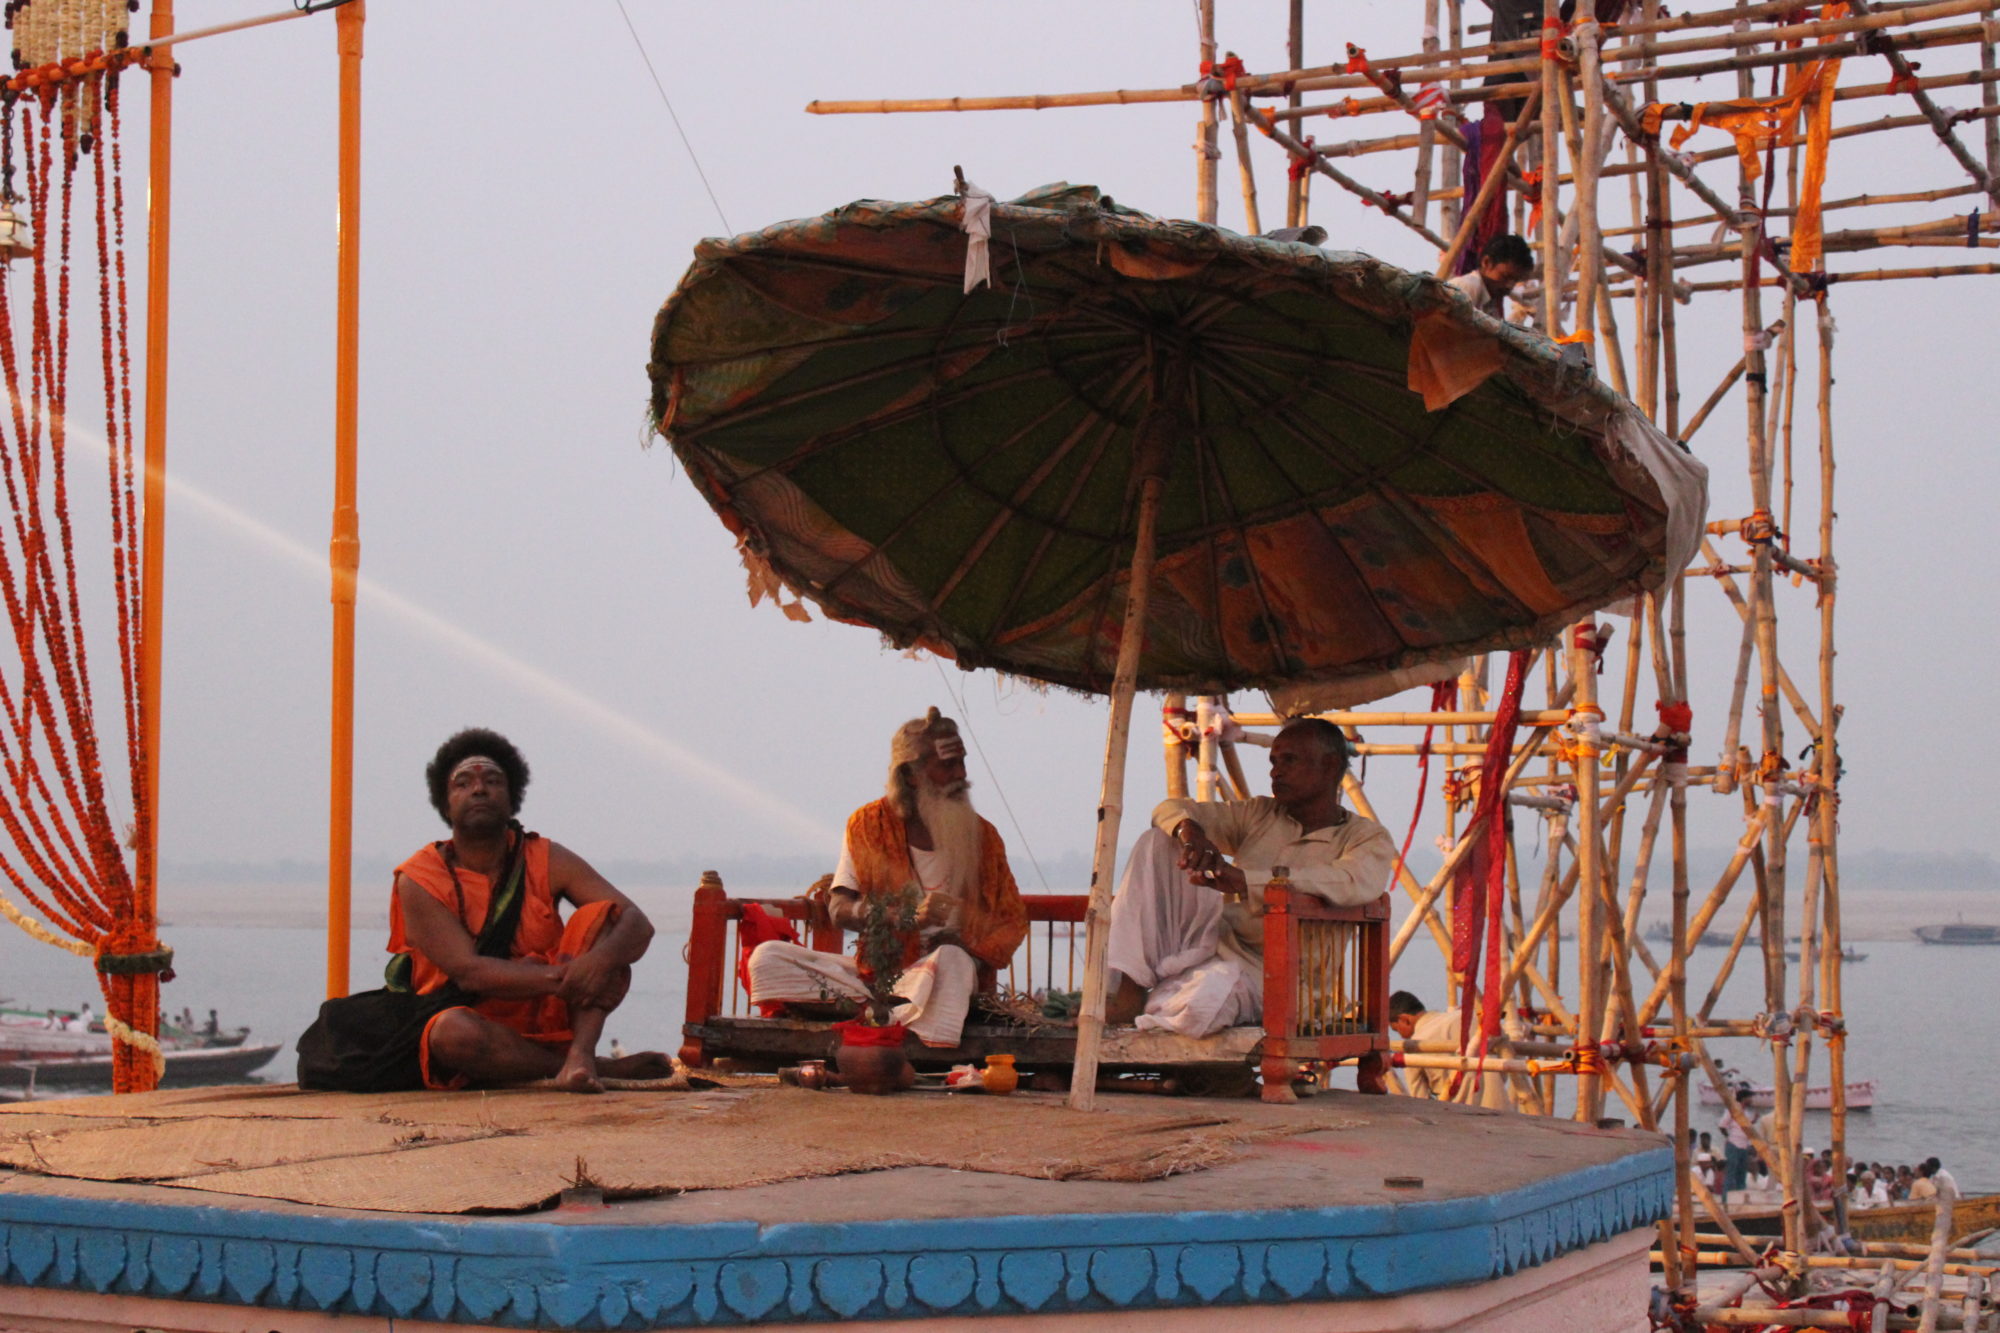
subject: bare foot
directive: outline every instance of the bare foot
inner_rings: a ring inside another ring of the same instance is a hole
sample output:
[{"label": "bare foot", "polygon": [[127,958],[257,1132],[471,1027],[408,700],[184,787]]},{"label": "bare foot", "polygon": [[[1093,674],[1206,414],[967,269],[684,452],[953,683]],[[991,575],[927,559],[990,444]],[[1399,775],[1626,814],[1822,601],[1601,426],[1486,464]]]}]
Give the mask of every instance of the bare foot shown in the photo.
[{"label": "bare foot", "polygon": [[598,1072],[605,1077],[639,1080],[672,1078],[676,1072],[672,1058],[665,1053],[648,1051],[635,1053],[614,1059],[598,1061]]},{"label": "bare foot", "polygon": [[558,1089],[566,1092],[590,1094],[602,1093],[604,1088],[598,1077],[592,1061],[572,1057],[555,1076],[555,1083]]}]

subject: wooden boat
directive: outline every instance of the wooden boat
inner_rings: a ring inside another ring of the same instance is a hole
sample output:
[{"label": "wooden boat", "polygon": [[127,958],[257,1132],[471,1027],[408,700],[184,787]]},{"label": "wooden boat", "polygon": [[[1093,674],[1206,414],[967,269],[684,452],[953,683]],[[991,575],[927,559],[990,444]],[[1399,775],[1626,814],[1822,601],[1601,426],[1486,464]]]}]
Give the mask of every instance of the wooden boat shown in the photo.
[{"label": "wooden boat", "polygon": [[[1868,955],[1852,945],[1848,945],[1842,952],[1843,961],[1851,963],[1867,960]],[[1797,949],[1788,948],[1785,952],[1786,959],[1793,962],[1801,961],[1801,952]]]},{"label": "wooden boat", "polygon": [[[1876,1084],[1873,1079],[1848,1082],[1846,1086],[1846,1106],[1848,1110],[1871,1110]],[[1770,1109],[1775,1106],[1775,1094],[1770,1086],[1754,1086],[1749,1096],[1741,1099],[1748,1107],[1761,1110]],[[1826,1110],[1832,1107],[1832,1091],[1830,1085],[1807,1088],[1806,1110]],[[1712,1083],[1704,1082],[1700,1086],[1700,1100],[1704,1105],[1720,1107],[1723,1103],[1721,1096]]]},{"label": "wooden boat", "polygon": [[[112,1056],[106,1053],[0,1062],[0,1087],[25,1090],[110,1091],[112,1087]],[[170,1049],[165,1052],[166,1069],[161,1086],[184,1086],[244,1079],[271,1061],[283,1047],[278,1042],[249,1046]]]},{"label": "wooden boat", "polygon": [[1962,922],[1915,927],[1914,932],[1923,943],[1941,945],[2000,945],[2000,925],[1970,924]]},{"label": "wooden boat", "polygon": [[[23,1061],[108,1057],[114,1042],[98,1020],[87,1026],[50,1026],[50,1015],[65,1022],[74,1022],[78,1017],[73,1011],[55,1010],[40,1011],[13,1009],[0,1011],[0,1064]],[[206,1032],[167,1027],[161,1034],[162,1047],[169,1051],[242,1047],[251,1033],[247,1027]]]},{"label": "wooden boat", "polygon": [[[1927,1201],[1870,1209],[1849,1210],[1849,1233],[1858,1240],[1928,1245],[1935,1219],[1935,1205]],[[1953,1205],[1951,1228],[1953,1243],[2000,1226],[2000,1193],[1961,1196]],[[1730,1220],[1748,1236],[1774,1236],[1782,1234],[1781,1208],[1772,1206],[1729,1209]]]}]

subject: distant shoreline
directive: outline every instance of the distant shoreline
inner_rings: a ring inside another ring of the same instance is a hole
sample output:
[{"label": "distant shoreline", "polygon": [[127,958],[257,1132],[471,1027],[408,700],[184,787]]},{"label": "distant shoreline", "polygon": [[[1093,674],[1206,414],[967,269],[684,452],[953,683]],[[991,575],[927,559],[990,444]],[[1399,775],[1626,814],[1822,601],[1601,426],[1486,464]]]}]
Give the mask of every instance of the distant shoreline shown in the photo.
[{"label": "distant shoreline", "polygon": [[[1959,920],[2000,925],[2000,889],[1849,888],[1842,887],[1842,940],[1852,944],[1911,940],[1916,926]],[[283,929],[321,929],[325,925],[324,884],[236,884],[162,894],[162,930],[183,926],[232,926]],[[693,891],[692,885],[627,885],[627,891],[664,928],[684,927]],[[387,932],[387,893],[374,886],[356,885],[353,929]],[[1652,893],[1641,928],[1667,920],[1665,892]],[[797,888],[732,884],[732,891],[749,896],[787,896]],[[1709,929],[1732,934],[1741,919],[1741,907],[1718,916]],[[1399,894],[1391,909],[1399,916],[1407,907],[1407,898]]]}]

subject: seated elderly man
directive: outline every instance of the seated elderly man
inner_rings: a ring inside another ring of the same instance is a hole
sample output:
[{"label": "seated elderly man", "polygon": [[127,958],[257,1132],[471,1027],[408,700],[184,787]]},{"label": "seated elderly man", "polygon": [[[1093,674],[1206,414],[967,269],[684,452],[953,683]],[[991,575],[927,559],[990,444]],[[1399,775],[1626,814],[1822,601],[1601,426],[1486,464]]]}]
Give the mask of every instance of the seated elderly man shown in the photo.
[{"label": "seated elderly man", "polygon": [[[905,1002],[890,1013],[929,1047],[956,1047],[979,981],[979,966],[1004,967],[1027,933],[1027,917],[997,830],[972,809],[963,744],[955,723],[931,707],[926,717],[905,723],[894,735],[886,795],[854,812],[847,822],[841,855],[832,882],[828,915],[837,927],[858,931],[866,914],[865,898],[918,887],[923,893],[915,934],[904,941],[904,970],[896,992]],[[766,941],[752,952],[749,962],[751,997],[756,1002],[787,1001],[801,1006],[834,998],[866,999],[858,960],[782,941]]]},{"label": "seated elderly man", "polygon": [[1113,910],[1107,957],[1113,976],[1105,1021],[1202,1037],[1229,1026],[1257,1022],[1262,1016],[1263,887],[1275,866],[1287,867],[1292,886],[1342,906],[1365,903],[1384,893],[1395,857],[1393,841],[1379,825],[1340,806],[1340,787],[1348,765],[1345,737],[1323,719],[1299,719],[1287,725],[1273,743],[1270,760],[1272,796],[1240,801],[1200,802],[1172,798],[1155,808],[1152,829],[1136,840]]}]

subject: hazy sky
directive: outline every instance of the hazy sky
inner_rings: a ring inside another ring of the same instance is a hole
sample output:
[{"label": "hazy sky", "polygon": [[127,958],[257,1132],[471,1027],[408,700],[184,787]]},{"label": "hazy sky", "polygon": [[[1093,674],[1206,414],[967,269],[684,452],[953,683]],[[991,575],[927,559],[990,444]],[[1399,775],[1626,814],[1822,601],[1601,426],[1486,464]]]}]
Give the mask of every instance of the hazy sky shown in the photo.
[{"label": "hazy sky", "polygon": [[[600,860],[824,851],[848,810],[879,792],[890,729],[933,702],[965,714],[1020,827],[975,754],[976,797],[1009,838],[1043,858],[1089,849],[1105,706],[902,658],[863,630],[750,609],[731,540],[647,428],[648,333],[699,238],[724,231],[613,1],[374,0],[367,21],[360,499],[362,543],[355,846],[361,855],[398,856],[437,834],[420,768],[445,733],[474,722],[510,732],[535,766],[529,823]],[[324,857],[329,608],[323,567],[331,499],[335,22],[325,15],[181,47],[175,118],[175,226],[163,854],[170,862]],[[1172,86],[1194,77],[1195,32],[1189,3],[626,4],[729,221],[738,232],[865,198],[923,198],[948,191],[953,164],[1004,199],[1053,179],[1095,183],[1133,206],[1180,217],[1192,213],[1193,105],[943,116],[813,117],[809,99]],[[1985,847],[1983,674],[1992,659],[1990,278],[1837,287],[1843,749],[1850,769],[1842,832],[1853,846]],[[1838,145],[1827,196],[1959,184],[1955,165],[1922,130]],[[1692,590],[1697,762],[1713,761],[1739,632],[1733,612],[1706,586]],[[1349,38],[1382,56],[1416,46],[1415,0],[1345,0],[1309,7],[1309,59],[1333,62]],[[1703,296],[1680,314],[1684,404],[1696,405],[1741,351],[1735,295]],[[1435,261],[1423,242],[1321,183],[1314,212],[1333,242],[1420,269]],[[1713,470],[1714,516],[1747,513],[1738,394],[1695,440]],[[1223,0],[1221,34],[1254,70],[1284,64],[1281,0]],[[1816,477],[1808,360],[1799,415],[1799,551],[1812,555]],[[1811,681],[1812,593],[1786,588],[1784,640],[1795,676]],[[1140,813],[1162,794],[1156,730],[1138,727],[1127,799]],[[1384,762],[1370,784],[1399,834],[1411,806],[1409,777]],[[183,27],[269,11],[274,0],[182,1]],[[1962,261],[1936,249],[1832,258],[1836,270]],[[1696,794],[1706,840],[1730,839],[1739,801]],[[1379,187],[1408,189],[1406,158],[1367,157],[1348,169]],[[1267,216],[1282,215],[1282,154],[1256,142]],[[143,82],[134,76],[126,158],[144,162]],[[1387,119],[1307,126],[1325,142],[1398,128]],[[1222,223],[1240,226],[1232,160],[1224,159]],[[1926,54],[1927,75],[1970,62],[1959,49]],[[1910,220],[1969,206],[1957,199],[1894,214]]]}]

